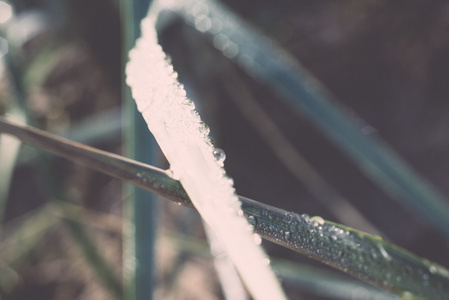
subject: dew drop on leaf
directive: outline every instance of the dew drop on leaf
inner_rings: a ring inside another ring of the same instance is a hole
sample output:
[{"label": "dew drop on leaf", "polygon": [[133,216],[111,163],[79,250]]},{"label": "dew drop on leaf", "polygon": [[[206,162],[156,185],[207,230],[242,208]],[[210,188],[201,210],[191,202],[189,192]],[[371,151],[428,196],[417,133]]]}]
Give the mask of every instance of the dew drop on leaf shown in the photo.
[{"label": "dew drop on leaf", "polygon": [[215,148],[213,152],[213,154],[215,158],[220,165],[224,165],[223,164],[226,158],[226,155],[224,151],[223,150],[219,148]]},{"label": "dew drop on leaf", "polygon": [[253,216],[249,216],[248,219],[249,224],[253,225],[253,226],[257,225],[257,218]]},{"label": "dew drop on leaf", "polygon": [[262,239],[261,239],[260,235],[259,235],[256,233],[254,233],[253,236],[254,240],[257,245],[260,245],[262,243]]}]

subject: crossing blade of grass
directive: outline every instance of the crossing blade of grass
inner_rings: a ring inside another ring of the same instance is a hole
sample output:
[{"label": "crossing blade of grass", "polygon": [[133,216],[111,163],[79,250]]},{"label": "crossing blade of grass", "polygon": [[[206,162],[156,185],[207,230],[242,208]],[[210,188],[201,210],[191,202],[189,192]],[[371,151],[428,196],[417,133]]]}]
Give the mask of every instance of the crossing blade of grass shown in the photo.
[{"label": "crossing blade of grass", "polygon": [[[254,231],[266,239],[325,263],[367,282],[407,299],[444,299],[449,293],[449,271],[443,267],[410,253],[405,250],[385,242],[380,237],[374,236],[316,217],[301,215],[263,204],[240,196],[242,208],[250,224],[254,225]],[[141,187],[180,204],[194,208],[180,183],[164,171],[120,156],[102,151],[57,137],[39,130],[24,126],[16,125],[0,117],[0,132],[11,134],[29,144],[55,153],[99,171]]]},{"label": "crossing blade of grass", "polygon": [[[153,299],[156,280],[155,276],[155,241],[158,222],[157,215],[158,210],[156,197],[152,194],[127,184],[124,188],[129,196],[129,200],[124,208],[124,214],[128,220],[124,226],[124,279],[126,283],[125,298],[130,300],[139,299]],[[131,120],[124,133],[126,143],[125,147],[127,155],[140,161],[151,163],[157,162],[157,144],[152,136],[148,134],[147,126],[136,108],[129,89],[122,76],[122,90],[124,102],[124,111],[127,119]],[[122,47],[122,66],[123,72],[128,59],[127,54],[141,35],[140,22],[146,15],[152,0],[134,0],[132,1],[120,1],[121,20],[125,31]]]},{"label": "crossing blade of grass", "polygon": [[400,202],[403,206],[413,209],[416,214],[424,218],[437,229],[449,237],[449,208],[448,201],[437,191],[418,175],[397,155],[381,141],[372,137],[365,135],[359,125],[360,121],[356,121],[340,108],[327,90],[292,56],[285,51],[273,41],[265,37],[241,20],[238,16],[216,1],[210,0],[185,0],[171,2],[167,8],[182,16],[198,30],[211,36],[214,44],[223,54],[231,59],[249,74],[262,81],[283,96],[288,103],[306,116],[354,160],[363,171],[382,188]]},{"label": "crossing blade of grass", "polygon": [[242,201],[242,208],[254,226],[254,231],[264,238],[306,255],[343,271],[356,277],[407,299],[444,299],[449,293],[449,271],[442,267],[427,260],[418,257],[405,250],[383,241],[381,237],[370,235],[346,226],[323,220],[319,217],[310,217],[306,214],[301,215],[258,203],[253,204],[252,200],[247,199],[247,201]]},{"label": "crossing blade of grass", "polygon": [[165,197],[189,207],[193,207],[181,185],[170,177],[168,172],[115,154],[103,151],[53,135],[41,130],[26,126],[18,125],[0,117],[0,132],[6,133],[14,136],[26,143],[44,150],[47,150],[84,165],[90,168],[104,173],[150,191],[159,195]]}]

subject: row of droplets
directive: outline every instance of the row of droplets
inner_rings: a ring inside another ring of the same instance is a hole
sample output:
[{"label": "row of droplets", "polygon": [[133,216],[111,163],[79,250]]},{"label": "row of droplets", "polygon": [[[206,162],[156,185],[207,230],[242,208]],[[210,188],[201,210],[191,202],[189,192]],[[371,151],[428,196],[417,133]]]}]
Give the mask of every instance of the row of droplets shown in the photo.
[{"label": "row of droplets", "polygon": [[[158,65],[158,70],[160,71],[155,70],[156,75],[163,73],[167,74],[166,78],[171,78],[170,82],[161,80],[165,76],[154,76],[154,78],[149,78],[143,79],[149,81],[157,81],[157,84],[153,84],[154,88],[153,93],[148,94],[148,90],[142,91],[148,100],[144,102],[141,101],[137,103],[139,110],[143,113],[149,110],[150,107],[154,105],[153,103],[159,101],[173,101],[177,99],[183,99],[181,102],[182,106],[181,107],[184,112],[188,111],[196,122],[198,127],[199,131],[208,145],[212,148],[212,153],[219,165],[223,166],[226,156],[224,151],[219,148],[215,148],[213,139],[209,136],[210,130],[208,126],[201,119],[196,109],[193,101],[187,97],[183,84],[179,83],[177,72],[174,70],[161,46],[157,44],[155,35],[154,45],[150,45],[154,48],[146,49],[148,54],[149,53],[156,58],[150,62],[154,70],[155,64]],[[128,72],[128,83],[133,86],[133,93],[139,92],[138,87],[140,86],[132,83],[137,80],[142,80],[133,76],[132,77],[133,72]],[[170,110],[179,110],[180,106],[175,104],[170,106]],[[161,94],[169,94],[173,95],[169,99],[160,97]],[[142,24],[145,28],[153,25],[148,20],[147,24]],[[136,54],[136,50],[131,51],[131,57]],[[145,60],[139,60],[139,63],[145,62]],[[163,93],[159,91],[164,89]],[[140,97],[135,97],[136,99],[140,99]],[[196,130],[188,129],[194,132]],[[146,44],[144,48],[148,48]],[[163,63],[164,60],[168,63]]]},{"label": "row of droplets", "polygon": [[[377,236],[373,236],[375,244],[371,247],[364,249],[362,245],[363,241],[357,241],[357,233],[351,233],[351,231],[343,229],[333,225],[327,225],[322,218],[317,216],[311,217],[306,214],[299,216],[293,213],[287,213],[287,217],[291,219],[289,229],[277,229],[279,234],[273,233],[275,226],[268,226],[268,228],[257,228],[260,230],[269,230],[271,234],[287,243],[291,242],[296,243],[295,247],[303,250],[307,248],[317,255],[330,255],[335,259],[340,260],[340,264],[347,270],[355,262],[359,262],[359,269],[363,272],[368,272],[369,265],[364,263],[368,263],[364,259],[370,257],[375,261],[380,262],[379,257],[388,265],[393,259],[386,249],[382,244],[382,238]],[[409,274],[416,273],[421,278],[423,287],[429,286],[432,275],[441,273],[445,276],[449,275],[444,273],[445,270],[434,264],[430,264],[427,269],[423,267],[413,271],[409,267],[405,269],[410,269]],[[304,222],[311,225],[312,229],[308,226],[309,232],[317,237],[308,239],[304,236],[298,236],[297,233],[301,233],[303,228],[299,224]],[[399,282],[405,279],[400,274],[391,279],[391,273],[386,273],[383,283],[386,286],[390,285],[392,280]],[[247,217],[249,222],[255,229],[259,225],[259,221],[257,217],[251,215]],[[326,237],[335,243],[333,249],[324,245],[328,244],[322,240]],[[340,248],[338,241],[342,242],[349,247],[347,252]],[[267,217],[272,220],[274,218],[271,213],[266,212]]]}]

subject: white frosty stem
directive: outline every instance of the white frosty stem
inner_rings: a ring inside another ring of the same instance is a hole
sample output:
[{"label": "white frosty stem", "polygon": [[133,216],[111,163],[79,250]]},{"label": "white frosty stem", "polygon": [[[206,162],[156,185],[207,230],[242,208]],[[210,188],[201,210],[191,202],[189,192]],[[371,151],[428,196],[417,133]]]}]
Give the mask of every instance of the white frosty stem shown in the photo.
[{"label": "white frosty stem", "polygon": [[229,300],[247,300],[249,299],[246,291],[234,266],[227,256],[224,248],[222,244],[218,238],[215,233],[207,223],[205,223],[204,227],[209,243],[212,255],[214,256],[214,263],[217,274],[223,291],[224,299]]},{"label": "white frosty stem", "polygon": [[179,179],[199,213],[214,231],[219,238],[252,296],[256,299],[286,299],[278,281],[270,267],[268,258],[260,246],[255,243],[251,227],[245,219],[230,179],[226,175],[221,163],[216,160],[213,154],[214,149],[208,138],[208,131],[195,111],[193,103],[187,99],[184,89],[177,81],[177,76],[158,43],[154,20],[147,18],[142,23],[142,37],[137,42],[136,46],[130,53],[130,60],[127,67],[127,83],[131,87],[133,96],[139,109],[169,162],[174,175]]}]

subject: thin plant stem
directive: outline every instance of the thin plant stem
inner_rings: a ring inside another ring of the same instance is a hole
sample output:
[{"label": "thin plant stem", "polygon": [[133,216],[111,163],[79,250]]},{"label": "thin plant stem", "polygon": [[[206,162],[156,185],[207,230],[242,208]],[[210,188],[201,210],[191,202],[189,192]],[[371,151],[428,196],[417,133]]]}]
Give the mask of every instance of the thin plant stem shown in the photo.
[{"label": "thin plant stem", "polygon": [[[124,257],[123,261],[124,271],[124,277],[126,284],[125,297],[130,300],[152,299],[155,285],[155,242],[157,227],[157,204],[155,195],[131,185],[125,185],[124,189],[129,200],[124,204],[124,214],[126,218],[124,225]],[[148,134],[146,124],[137,110],[123,75],[122,80],[123,97],[126,101],[124,106],[126,119],[132,120],[124,133],[125,148],[126,154],[137,160],[151,164],[155,163],[158,149],[153,137]],[[137,38],[141,36],[140,23],[145,16],[152,1],[148,0],[134,0],[130,1],[121,1],[123,27],[125,34],[123,47],[122,66],[123,71],[128,58],[127,54],[134,45]]]}]

